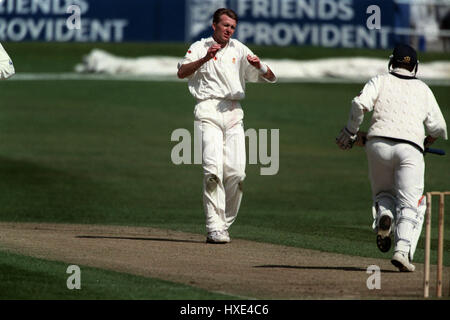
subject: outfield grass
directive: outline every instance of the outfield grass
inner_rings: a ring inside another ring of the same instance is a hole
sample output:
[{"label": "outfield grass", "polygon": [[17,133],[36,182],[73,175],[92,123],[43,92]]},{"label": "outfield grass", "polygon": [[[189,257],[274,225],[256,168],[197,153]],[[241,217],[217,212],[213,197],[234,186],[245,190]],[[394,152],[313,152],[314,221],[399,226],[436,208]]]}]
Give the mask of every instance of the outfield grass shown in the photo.
[{"label": "outfield grass", "polygon": [[236,297],[210,292],[188,286],[161,280],[135,276],[128,274],[103,270],[79,265],[80,269],[80,289],[68,289],[67,280],[74,272],[67,272],[69,264],[24,256],[0,251],[0,300],[119,300],[146,300],[161,299],[161,295],[168,300],[195,300],[236,299]]},{"label": "outfield grass", "polygon": [[[201,167],[197,165],[174,165],[170,160],[171,149],[177,143],[169,141],[172,131],[178,128],[186,128],[193,132],[193,102],[184,83],[81,81],[41,81],[37,82],[4,82],[0,84],[3,100],[0,124],[2,131],[2,147],[0,156],[2,220],[119,224],[154,226],[201,233],[205,231],[201,199]],[[280,128],[280,170],[276,176],[259,175],[260,165],[248,165],[244,197],[239,217],[231,232],[236,237],[356,255],[383,257],[376,248],[371,230],[371,202],[366,160],[363,149],[356,148],[349,152],[340,151],[334,143],[335,136],[346,121],[351,97],[359,92],[361,85],[333,84],[288,84],[272,85],[249,85],[247,98],[244,102],[246,128]],[[449,174],[447,158],[429,155],[427,159],[426,188],[436,190],[448,189]],[[434,87],[446,118],[450,118],[448,106],[449,96],[447,87]],[[438,141],[435,146],[449,150],[449,142]],[[447,226],[446,251],[450,248],[450,230]],[[417,257],[420,262],[422,253],[420,248]]]}]

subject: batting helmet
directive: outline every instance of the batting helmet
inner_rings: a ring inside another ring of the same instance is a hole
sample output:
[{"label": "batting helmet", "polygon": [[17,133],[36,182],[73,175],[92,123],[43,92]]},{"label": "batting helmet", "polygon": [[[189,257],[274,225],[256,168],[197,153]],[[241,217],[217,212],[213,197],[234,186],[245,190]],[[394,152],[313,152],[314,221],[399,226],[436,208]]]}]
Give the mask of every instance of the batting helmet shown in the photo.
[{"label": "batting helmet", "polygon": [[411,71],[415,70],[414,71],[414,75],[417,73],[419,61],[418,62],[416,50],[409,45],[401,44],[402,45],[397,45],[394,49],[392,54],[389,58],[389,62],[388,69],[390,72],[391,66],[396,67],[398,66],[406,68]]}]

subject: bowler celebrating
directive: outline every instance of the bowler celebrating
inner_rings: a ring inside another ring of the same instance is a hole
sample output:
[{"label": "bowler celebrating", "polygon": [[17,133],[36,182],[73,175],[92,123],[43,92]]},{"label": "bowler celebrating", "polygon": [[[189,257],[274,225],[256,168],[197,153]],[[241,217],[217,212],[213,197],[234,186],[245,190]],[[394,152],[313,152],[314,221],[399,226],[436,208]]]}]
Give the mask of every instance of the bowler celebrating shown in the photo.
[{"label": "bowler celebrating", "polygon": [[265,81],[272,83],[276,81],[276,77],[269,67],[265,64],[248,48],[238,40],[232,39],[238,20],[237,14],[233,10],[221,8],[214,13],[212,26],[213,32],[212,37],[200,40],[191,45],[182,61],[178,65],[178,78],[189,78],[188,84],[189,90],[197,101],[194,111],[195,120],[201,123],[202,141],[203,193],[203,204],[206,216],[207,243],[226,243],[230,242],[228,230],[237,217],[242,197],[243,182],[245,175],[246,156],[245,151],[245,137],[243,123],[243,112],[240,102],[245,96],[245,87],[246,81],[252,82]]}]

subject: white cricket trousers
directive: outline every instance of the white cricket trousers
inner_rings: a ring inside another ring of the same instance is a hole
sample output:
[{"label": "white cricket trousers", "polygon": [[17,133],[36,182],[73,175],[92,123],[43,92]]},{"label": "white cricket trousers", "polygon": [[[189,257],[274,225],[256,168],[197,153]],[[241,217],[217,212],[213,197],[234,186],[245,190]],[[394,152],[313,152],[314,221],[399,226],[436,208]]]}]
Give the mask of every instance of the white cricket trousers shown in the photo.
[{"label": "white cricket trousers", "polygon": [[424,188],[424,174],[425,168],[423,154],[415,147],[407,143],[401,143],[386,139],[380,138],[372,138],[366,143],[366,148],[369,170],[369,176],[371,184],[373,198],[381,192],[386,192],[392,194],[397,200],[397,205],[401,207],[418,207],[418,202],[422,196]]},{"label": "white cricket trousers", "polygon": [[245,138],[243,123],[243,111],[239,102],[233,100],[210,99],[197,102],[194,112],[195,120],[200,122],[202,141],[203,193],[203,204],[206,217],[206,232],[227,230],[236,219],[242,198],[242,185],[245,178],[245,167],[246,161]]},{"label": "white cricket trousers", "polygon": [[412,261],[422,227],[426,206],[423,196],[424,186],[424,178],[425,166],[423,154],[419,149],[407,143],[403,143],[381,138],[372,138],[367,142],[366,147],[369,169],[369,174],[374,202],[378,208],[376,220],[383,214],[382,211],[389,207],[389,195],[394,199],[394,206],[389,209],[395,221],[395,251],[402,251],[408,253]]}]

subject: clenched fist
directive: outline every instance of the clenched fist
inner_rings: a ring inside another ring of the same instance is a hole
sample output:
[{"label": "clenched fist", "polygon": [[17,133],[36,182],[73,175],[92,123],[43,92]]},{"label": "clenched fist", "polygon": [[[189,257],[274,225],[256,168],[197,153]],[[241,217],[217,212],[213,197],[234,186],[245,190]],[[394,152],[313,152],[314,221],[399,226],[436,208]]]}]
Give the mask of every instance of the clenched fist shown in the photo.
[{"label": "clenched fist", "polygon": [[207,61],[213,58],[214,58],[218,51],[219,50],[221,49],[221,45],[217,44],[214,44],[210,47],[209,47],[207,52],[204,58]]},{"label": "clenched fist", "polygon": [[260,69],[261,67],[261,63],[259,58],[255,55],[256,56],[247,55],[247,61],[253,66],[257,69]]}]

